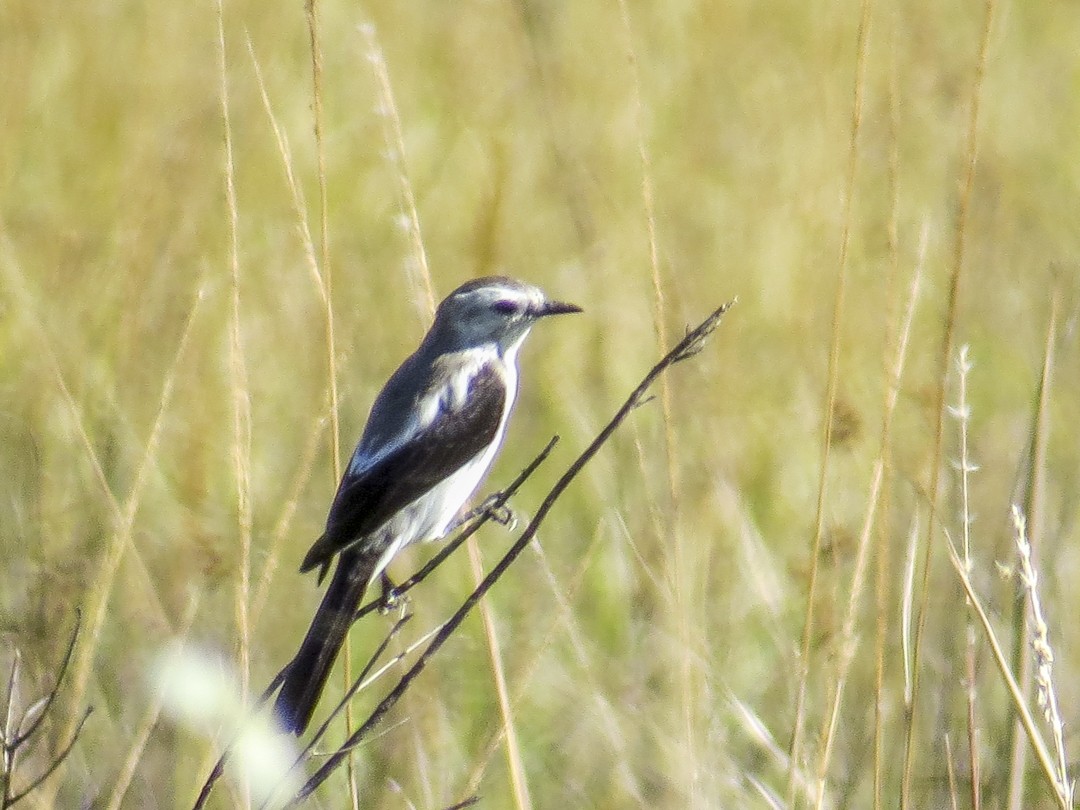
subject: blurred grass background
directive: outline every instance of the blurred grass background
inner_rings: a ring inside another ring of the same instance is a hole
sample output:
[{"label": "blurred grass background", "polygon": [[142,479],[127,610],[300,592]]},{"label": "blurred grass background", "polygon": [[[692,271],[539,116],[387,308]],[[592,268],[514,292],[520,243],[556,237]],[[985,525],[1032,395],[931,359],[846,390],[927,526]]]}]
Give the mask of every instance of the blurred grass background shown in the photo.
[{"label": "blurred grass background", "polygon": [[[975,361],[969,384],[974,575],[1008,644],[1019,590],[993,563],[1013,564],[1009,504],[1039,504],[1035,544],[1068,733],[1076,723],[1080,636],[1068,622],[1076,607],[1080,372],[1076,333],[1080,114],[1080,16],[1064,1],[983,5],[750,2],[355,4],[319,0],[323,120],[341,451],[350,452],[375,393],[426,327],[399,179],[408,179],[438,296],[472,276],[505,271],[585,307],[586,315],[538,329],[525,353],[523,395],[489,490],[508,480],[554,432],[564,441],[514,505],[526,515],[674,336],[735,294],[740,301],[702,355],[671,373],[668,416],[658,401],[640,410],[559,504],[541,534],[542,554],[527,554],[491,595],[533,807],[754,807],[789,798],[787,765],[752,730],[759,722],[787,752],[806,675],[795,805],[808,806],[819,775],[826,807],[898,806],[907,738],[900,602],[910,533],[917,532],[916,611],[928,536],[932,541],[908,797],[915,807],[970,806],[963,597],[937,528],[926,531],[934,469],[941,470],[937,519],[958,537],[958,429],[950,418],[936,451],[939,386],[954,403],[953,356],[942,378],[941,339],[948,324]],[[227,1],[223,18],[236,193],[240,331],[245,377],[230,364],[230,256],[216,6],[8,0],[0,8],[0,613],[5,652],[20,648],[37,680],[47,683],[78,605],[91,614],[77,653],[73,695],[96,710],[71,758],[36,799],[39,806],[189,807],[212,759],[209,741],[153,718],[147,664],[184,626],[199,647],[237,653],[243,494],[250,499],[252,591],[272,559],[266,608],[250,614],[250,686],[257,692],[293,653],[320,595],[313,578],[295,573],[334,493],[325,317],[251,55],[256,58],[319,244],[319,191],[308,27],[303,6]],[[356,753],[362,807],[440,807],[478,791],[486,807],[514,807],[487,644],[475,617],[413,689],[382,736]],[[981,640],[974,657],[983,807],[1006,807],[1013,711]],[[873,470],[888,462],[868,584],[857,603],[853,661],[824,774],[818,771]],[[887,453],[880,448],[886,374],[923,238],[922,282]],[[471,587],[461,554],[413,596],[417,633],[446,616]],[[389,75],[404,145],[404,165],[385,139],[388,117],[361,25],[369,24]],[[817,559],[814,540],[834,321],[838,377]],[[237,489],[233,403],[238,384],[250,405],[249,489]],[[1053,299],[1057,308],[1044,423],[1034,421]],[[968,205],[964,193],[973,99],[978,95],[977,164]],[[1031,763],[1021,807],[1057,806]],[[353,631],[357,662],[388,628],[374,617]],[[343,776],[319,792],[313,806],[348,807]],[[480,538],[489,563],[509,539],[495,526]],[[808,659],[800,654],[816,562]],[[957,307],[947,302],[963,235]],[[400,578],[427,555],[420,550],[394,564]],[[988,10],[993,12],[981,82],[979,56]],[[845,306],[833,321],[842,260]],[[1050,437],[1032,464],[1032,437]],[[654,271],[663,293],[660,336]],[[60,746],[65,717],[48,728]]]}]

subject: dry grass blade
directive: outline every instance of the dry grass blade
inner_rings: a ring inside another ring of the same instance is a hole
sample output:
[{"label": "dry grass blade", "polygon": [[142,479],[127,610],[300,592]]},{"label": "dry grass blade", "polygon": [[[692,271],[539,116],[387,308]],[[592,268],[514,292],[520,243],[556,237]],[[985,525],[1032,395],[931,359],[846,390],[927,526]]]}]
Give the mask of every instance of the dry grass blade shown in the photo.
[{"label": "dry grass blade", "polygon": [[[243,342],[240,307],[239,215],[235,184],[235,171],[224,21],[223,0],[217,0],[219,91],[219,101],[224,144],[224,179],[228,216],[228,252],[230,303],[228,331],[229,345],[228,371],[232,410],[231,458],[236,490],[236,515],[239,546],[239,558],[235,573],[233,609],[237,633],[237,665],[239,673],[241,695],[247,695],[250,672],[250,625],[249,614],[253,512],[251,500],[251,407]],[[248,787],[244,781],[239,787],[242,803],[247,804],[249,800]]]},{"label": "dry grass blade", "polygon": [[234,586],[234,613],[237,631],[237,662],[242,694],[247,694],[250,669],[250,625],[249,614],[253,512],[251,501],[251,408],[242,331],[238,224],[239,216],[236,193],[232,129],[229,97],[223,2],[218,0],[217,7],[220,94],[219,99],[224,145],[224,180],[228,215],[228,254],[230,303],[228,333],[229,339],[229,356],[228,365],[232,412],[231,457],[235,482],[239,555]]},{"label": "dry grass blade", "polygon": [[929,512],[927,522],[926,548],[919,588],[919,607],[912,649],[911,688],[911,709],[908,713],[901,781],[900,808],[906,810],[911,806],[911,782],[915,768],[917,729],[915,705],[919,695],[920,659],[926,624],[930,591],[930,574],[934,545],[932,541],[937,523],[938,495],[944,445],[944,429],[947,369],[952,355],[959,303],[960,287],[964,269],[967,226],[977,163],[980,102],[988,58],[990,40],[995,13],[995,0],[986,0],[984,22],[971,92],[964,174],[962,180],[944,320],[944,327],[938,359],[938,373],[934,412],[937,416],[931,459],[931,480],[929,488]]},{"label": "dry grass blade", "polygon": [[980,598],[971,582],[963,559],[946,534],[946,542],[951,562],[967,597],[978,619],[990,648],[996,666],[1009,691],[1013,706],[1025,730],[1027,739],[1035,753],[1041,769],[1052,789],[1059,795],[1056,765],[1037,727],[1018,684],[1009,666],[1007,659]]},{"label": "dry grass blade", "polygon": [[[319,292],[324,304],[324,337],[326,346],[332,466],[332,484],[337,483],[341,473],[341,463],[336,335],[333,302],[333,276],[330,255],[328,189],[323,123],[322,84],[322,53],[317,0],[307,0],[306,7],[312,70],[312,101],[313,127],[318,168],[320,227],[320,253],[322,272],[314,272],[313,276],[319,284]],[[318,268],[309,235],[305,245],[310,266]],[[301,234],[305,235],[307,231],[306,223],[301,216],[298,222]],[[283,152],[282,159],[287,159]]]},{"label": "dry grass blade", "polygon": [[[532,810],[532,803],[521,753],[521,747],[515,725],[512,702],[508,690],[504,664],[496,627],[497,622],[489,602],[484,601],[481,606],[485,639],[490,655],[493,682],[500,713],[506,749],[506,756],[514,797],[514,806],[520,810]],[[475,585],[483,580],[483,566],[478,545],[474,542],[467,542],[469,561]]]},{"label": "dry grass blade", "polygon": [[[82,644],[78,645],[72,664],[72,704],[82,703],[89,685],[92,666],[120,563],[126,551],[139,552],[132,544],[132,532],[144,489],[149,479],[167,412],[174,392],[176,379],[204,296],[201,287],[195,296],[170,365],[164,377],[154,420],[144,444],[142,455],[127,499],[121,504],[111,489],[99,455],[90,436],[82,410],[72,394],[59,362],[25,281],[15,263],[10,243],[5,238],[3,242],[7,261],[3,262],[10,288],[20,305],[19,309],[38,336],[41,351],[48,361],[58,388],[76,427],[80,439],[114,523],[113,532],[99,561],[97,572],[91,577],[86,610],[88,631]],[[61,736],[73,739],[82,721],[71,716]]]},{"label": "dry grass blade", "polygon": [[422,296],[417,303],[421,316],[429,319],[435,310],[436,302],[434,287],[421,232],[419,217],[414,193],[407,173],[403,131],[394,96],[385,57],[379,42],[374,24],[367,23],[359,27],[367,48],[367,58],[374,73],[379,93],[379,110],[387,153],[393,164],[398,182],[403,219],[407,228],[413,259],[412,263],[407,264],[409,279],[413,288],[421,290]]},{"label": "dry grass blade", "polygon": [[859,161],[859,138],[862,122],[866,66],[872,5],[870,0],[862,0],[859,26],[856,37],[857,57],[854,69],[853,95],[850,133],[836,286],[834,294],[826,389],[824,400],[822,434],[814,525],[802,636],[797,663],[797,679],[794,718],[789,750],[789,770],[787,800],[789,807],[795,807],[797,772],[802,755],[802,738],[805,720],[807,684],[810,672],[811,642],[815,628],[814,608],[817,591],[818,569],[824,531],[829,467],[839,375],[840,345],[844,315],[849,251],[853,218],[853,205]]},{"label": "dry grass blade", "polygon": [[1034,655],[1037,702],[1052,732],[1056,759],[1055,792],[1064,810],[1069,810],[1073,805],[1074,786],[1068,772],[1068,759],[1065,748],[1064,727],[1053,677],[1054,654],[1049,642],[1049,631],[1038,590],[1038,575],[1032,560],[1032,549],[1028,539],[1026,523],[1023,513],[1014,504],[1012,511],[1015,540],[1019,554],[1019,575],[1030,605],[1033,634],[1031,645]]},{"label": "dry grass blade", "polygon": [[[969,575],[973,569],[971,558],[971,529],[974,518],[971,505],[970,475],[979,469],[971,460],[969,454],[968,433],[971,411],[967,396],[967,384],[972,365],[969,359],[968,345],[964,345],[960,349],[957,361],[958,399],[956,406],[950,407],[949,412],[959,423],[960,453],[958,468],[960,475],[962,534],[964,564]],[[971,622],[969,613],[965,636],[965,695],[967,707],[967,722],[971,804],[972,810],[981,810],[981,762],[979,754],[979,738],[976,707],[977,687],[975,629]]]},{"label": "dry grass blade", "polygon": [[[87,600],[88,638],[77,653],[73,666],[73,680],[72,701],[77,704],[82,702],[89,682],[95,651],[105,624],[109,601],[122,558],[132,543],[132,533],[142,494],[155,460],[166,414],[171,403],[177,376],[195,324],[203,294],[201,289],[196,295],[172,360],[163,381],[156,414],[144,447],[143,454],[130,492],[121,512],[119,524],[101,560],[97,574],[93,577],[93,587]],[[72,736],[76,733],[74,717],[63,736]]]},{"label": "dry grass blade", "polygon": [[[665,377],[660,380],[660,401],[663,420],[669,520],[658,528],[657,537],[666,537],[673,546],[668,575],[673,588],[676,630],[679,638],[679,699],[683,734],[681,763],[684,773],[677,779],[688,786],[688,802],[692,807],[697,805],[700,774],[697,762],[698,746],[695,740],[696,698],[697,689],[694,684],[693,651],[696,645],[691,636],[693,602],[695,594],[692,584],[694,573],[687,563],[684,535],[678,522],[679,474],[675,451],[678,441],[673,415],[669,380]],[[634,114],[634,124],[641,177],[641,196],[649,249],[649,268],[653,291],[653,327],[661,355],[668,350],[664,285],[661,278],[651,160],[646,143],[645,115],[638,61],[627,0],[618,0],[627,53]],[[658,513],[655,521],[662,522]]]},{"label": "dry grass blade", "polygon": [[[926,248],[926,230],[924,227],[919,258],[913,271],[907,303],[894,356],[891,361],[884,397],[883,417],[878,456],[874,463],[867,500],[867,507],[860,533],[849,593],[840,636],[840,650],[833,693],[828,712],[829,720],[820,756],[817,773],[820,785],[826,783],[835,735],[842,705],[845,686],[857,651],[856,626],[858,611],[866,581],[872,540],[886,472],[887,449],[891,440],[891,426],[899,395],[924,268]],[[819,810],[823,807],[825,792],[820,791],[817,803]]]},{"label": "dry grass blade", "polygon": [[320,417],[314,421],[300,457],[293,480],[272,531],[266,556],[252,599],[251,615],[252,623],[256,625],[270,595],[271,584],[278,565],[281,546],[292,524],[303,488],[311,478],[317,454],[328,420]]},{"label": "dry grass blade", "polygon": [[[1039,546],[1042,539],[1045,514],[1046,469],[1050,428],[1050,394],[1054,379],[1055,349],[1060,291],[1059,285],[1055,284],[1050,296],[1050,310],[1044,343],[1042,368],[1035,401],[1026,474],[1027,486],[1024,501],[1026,520],[1025,536],[1032,545]],[[1014,665],[1022,692],[1026,695],[1031,695],[1034,676],[1032,659],[1027,650],[1033,639],[1028,617],[1032,610],[1030,590],[1022,588],[1014,605],[1012,625]],[[1019,723],[1014,721],[1011,730],[1009,785],[1010,810],[1018,810],[1023,806],[1026,754]]]}]

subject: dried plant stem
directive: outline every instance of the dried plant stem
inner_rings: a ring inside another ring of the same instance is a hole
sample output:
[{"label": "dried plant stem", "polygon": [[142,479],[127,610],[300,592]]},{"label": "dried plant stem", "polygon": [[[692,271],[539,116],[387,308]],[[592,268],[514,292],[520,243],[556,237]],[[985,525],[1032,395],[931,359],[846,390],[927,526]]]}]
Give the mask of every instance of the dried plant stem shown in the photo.
[{"label": "dried plant stem", "polygon": [[[321,274],[316,272],[315,277],[322,280],[322,297],[324,305],[324,337],[326,348],[330,424],[331,466],[331,484],[335,485],[340,478],[342,470],[340,438],[337,356],[332,286],[332,268],[330,260],[326,157],[323,129],[322,88],[322,53],[317,0],[307,0],[305,7],[308,27],[312,72],[312,106],[313,128],[318,166]],[[354,765],[350,758],[348,769],[348,780],[353,810],[359,810],[359,795]],[[344,650],[346,661],[350,658],[350,646],[347,639]],[[309,262],[315,266],[314,249],[309,247]],[[351,724],[351,708],[347,713],[347,725]],[[345,668],[348,676],[349,664]]]},{"label": "dried plant stem", "polygon": [[[958,403],[948,411],[959,422],[960,452],[959,471],[960,475],[963,560],[969,577],[973,569],[971,558],[971,530],[973,519],[970,498],[970,475],[978,469],[969,457],[968,434],[971,411],[967,399],[967,382],[972,367],[968,355],[968,348],[965,344],[960,350],[957,363],[958,381]],[[965,692],[967,708],[967,723],[971,800],[971,810],[981,810],[979,740],[976,710],[976,632],[969,613],[965,630]]]},{"label": "dried plant stem", "polygon": [[[105,623],[109,601],[120,565],[126,550],[132,545],[132,533],[142,494],[155,460],[166,413],[171,402],[177,375],[192,332],[203,296],[201,290],[196,295],[172,361],[164,379],[156,413],[131,490],[119,516],[120,521],[92,580],[94,584],[87,600],[87,640],[79,646],[73,666],[72,701],[76,705],[83,702],[89,682],[95,651]],[[71,717],[62,737],[74,735],[77,718]]]},{"label": "dried plant stem", "polygon": [[[503,507],[548,456],[557,441],[557,437],[550,440],[546,446],[509,485],[489,498],[489,504],[463,523],[460,533],[416,573],[395,589],[399,596],[406,593],[421,582],[482,526],[488,521],[495,512]],[[365,679],[401,626],[399,622],[371,657],[363,672],[346,689],[346,696],[314,735],[313,740],[321,739],[329,727],[331,720],[341,714],[351,703],[351,696],[374,680],[413,651],[414,647],[423,643],[441,628],[436,628],[423,636],[372,674],[370,679]],[[222,775],[230,751],[227,747],[214,764],[199,793],[194,806],[195,810],[204,807],[216,783]],[[281,684],[287,666],[273,680],[258,700],[258,705],[264,704]],[[359,609],[354,616],[354,622],[381,606],[383,602],[381,595]]]},{"label": "dried plant stem", "polygon": [[256,625],[270,595],[271,584],[278,565],[280,548],[289,530],[299,502],[301,492],[312,476],[318,450],[321,444],[327,421],[325,417],[318,417],[313,423],[301,454],[294,477],[271,533],[266,552],[266,558],[255,586],[251,604],[251,620]]},{"label": "dried plant stem", "polygon": [[71,752],[92,710],[88,708],[73,722],[70,736],[65,744],[51,747],[51,753],[43,769],[35,776],[25,780],[16,790],[15,773],[20,761],[20,754],[35,743],[50,710],[54,705],[72,660],[81,625],[81,613],[76,610],[75,623],[65,652],[56,674],[54,684],[44,697],[28,702],[24,707],[18,698],[22,656],[18,648],[13,650],[12,665],[6,682],[6,694],[0,701],[2,712],[0,716],[0,810],[6,810],[26,798],[43,807],[55,807],[55,788],[45,791],[39,791],[53,773],[57,771]]},{"label": "dried plant stem", "polygon": [[[892,485],[892,458],[891,441],[881,445],[879,454],[883,469],[882,492],[877,537],[877,553],[875,559],[874,730],[873,755],[873,810],[880,810],[882,806],[885,721],[885,655],[889,636],[888,607],[890,560],[889,526]],[[889,149],[888,173],[890,202],[887,229],[889,261],[885,299],[890,310],[886,320],[884,355],[887,359],[894,354],[898,333],[903,334],[904,330],[898,329],[893,303],[898,282],[900,265],[899,220],[899,188],[900,166],[898,140],[899,120],[899,100],[895,16],[889,39],[889,72],[888,95],[889,117],[888,143]],[[924,224],[922,260],[925,258],[926,228]]]},{"label": "dried plant stem", "polygon": [[[676,630],[679,641],[679,693],[683,730],[682,763],[685,776],[679,780],[688,785],[689,806],[694,807],[700,803],[699,788],[698,746],[695,740],[695,723],[698,691],[694,682],[695,641],[692,637],[692,608],[695,602],[694,571],[687,563],[685,541],[679,520],[679,471],[675,451],[678,441],[673,413],[669,380],[665,377],[660,380],[660,401],[663,420],[669,511],[670,520],[661,523],[659,541],[673,546],[669,575],[674,597]],[[629,9],[626,0],[619,0],[630,73],[638,156],[641,175],[641,194],[649,248],[649,264],[653,293],[653,322],[659,350],[663,355],[668,349],[665,295],[660,266],[651,160],[646,141],[644,104]]]},{"label": "dried plant stem", "polygon": [[[503,735],[505,740],[507,762],[514,799],[514,806],[520,810],[531,810],[532,803],[524,768],[521,750],[513,718],[513,704],[510,698],[494,618],[490,610],[489,602],[485,600],[480,606],[482,612],[486,643],[490,652],[493,679],[502,722]],[[483,581],[484,573],[479,547],[475,542],[467,542],[470,569],[476,585]]]},{"label": "dried plant stem", "polygon": [[870,0],[862,0],[860,19],[857,34],[857,47],[844,203],[838,262],[837,279],[833,303],[832,327],[828,360],[827,381],[823,411],[822,439],[809,576],[800,652],[797,662],[797,680],[793,727],[789,748],[789,766],[787,790],[787,806],[794,809],[797,795],[797,778],[802,756],[802,739],[805,721],[807,683],[810,671],[811,643],[814,631],[814,609],[825,518],[828,474],[832,441],[833,421],[839,379],[840,345],[845,305],[847,269],[856,180],[859,162],[859,135],[861,131],[866,67],[872,6]]},{"label": "dried plant stem", "polygon": [[898,399],[923,272],[926,248],[926,231],[924,227],[920,254],[913,273],[907,305],[891,365],[884,397],[883,417],[878,457],[874,464],[867,502],[867,509],[860,534],[847,606],[840,636],[840,650],[833,693],[828,715],[829,719],[817,771],[817,780],[820,787],[817,798],[818,810],[824,808],[828,770],[847,679],[857,649],[856,624],[869,564],[869,556],[878,507],[882,497],[886,467],[885,458],[891,438],[891,426]]},{"label": "dried plant stem", "polygon": [[408,264],[410,280],[414,287],[422,290],[422,297],[417,300],[418,311],[422,318],[428,319],[435,310],[436,298],[432,279],[422,238],[419,217],[412,186],[408,176],[403,131],[390,80],[386,59],[379,43],[374,23],[365,23],[359,27],[367,49],[367,58],[373,70],[379,95],[379,109],[387,151],[392,160],[398,183],[404,221],[407,227],[412,253],[412,263]]},{"label": "dried plant stem", "polygon": [[1014,534],[1019,556],[1019,575],[1031,610],[1032,636],[1031,645],[1034,655],[1037,703],[1052,733],[1056,758],[1056,772],[1053,776],[1055,792],[1063,810],[1072,809],[1074,788],[1068,772],[1068,758],[1066,754],[1064,739],[1064,727],[1053,677],[1054,654],[1049,642],[1049,632],[1038,591],[1038,573],[1032,561],[1032,549],[1028,538],[1025,517],[1018,507],[1014,505],[1012,511]]},{"label": "dried plant stem", "polygon": [[982,628],[995,663],[1007,687],[1015,709],[1025,732],[1028,741],[1035,752],[1038,763],[1050,786],[1056,791],[1058,787],[1057,765],[1049,752],[1027,705],[1026,700],[1013,674],[988,616],[970,580],[963,560],[951,541],[946,536],[946,543],[950,561],[957,575]]},{"label": "dried plant stem", "polygon": [[[403,132],[391,84],[386,60],[379,43],[374,25],[369,23],[361,26],[367,49],[368,60],[374,72],[379,93],[379,104],[388,154],[392,156],[398,178],[401,203],[408,230],[412,252],[410,279],[414,287],[423,290],[419,305],[426,321],[430,321],[436,308],[434,286],[423,242],[418,211],[407,171]],[[529,810],[531,803],[525,778],[525,771],[513,722],[512,710],[506,689],[504,668],[496,628],[497,622],[490,604],[484,600],[480,607],[494,683],[506,734],[507,754],[516,807],[520,810]],[[467,539],[470,568],[476,587],[484,578],[479,549],[474,538]]]},{"label": "dried plant stem", "polygon": [[919,587],[919,606],[911,659],[911,704],[908,709],[901,780],[900,801],[901,810],[911,808],[911,786],[916,752],[917,710],[921,650],[928,613],[930,574],[934,545],[932,541],[937,523],[938,495],[944,443],[945,387],[948,366],[952,353],[965,255],[966,232],[977,160],[980,100],[985,75],[996,0],[986,0],[984,24],[972,90],[965,156],[966,164],[961,188],[949,286],[945,312],[945,323],[938,359],[939,369],[934,412],[938,417],[933,441],[926,542],[926,548]]},{"label": "dried plant stem", "polygon": [[[1049,399],[1053,378],[1059,297],[1059,290],[1056,285],[1051,296],[1041,375],[1034,409],[1024,510],[1026,515],[1026,537],[1032,545],[1039,547],[1044,521],[1044,490],[1047,450],[1050,430]],[[1029,645],[1033,643],[1032,630],[1027,617],[1031,611],[1030,592],[1021,588],[1014,606],[1013,621],[1013,664],[1022,693],[1030,696],[1034,677],[1032,657],[1027,653]],[[1011,810],[1019,810],[1023,807],[1026,753],[1019,722],[1014,722],[1011,729],[1010,748],[1010,764],[1008,794],[1011,804],[1006,806]]]},{"label": "dried plant stem", "polygon": [[229,375],[232,404],[233,431],[231,453],[236,486],[239,556],[234,594],[234,607],[237,630],[237,664],[241,694],[247,694],[250,664],[250,641],[249,604],[252,528],[250,453],[251,449],[251,409],[243,344],[240,308],[240,275],[238,229],[238,208],[235,184],[235,175],[224,26],[223,0],[217,0],[218,43],[220,91],[219,99],[224,141],[224,176],[228,217],[230,301],[229,330]]}]

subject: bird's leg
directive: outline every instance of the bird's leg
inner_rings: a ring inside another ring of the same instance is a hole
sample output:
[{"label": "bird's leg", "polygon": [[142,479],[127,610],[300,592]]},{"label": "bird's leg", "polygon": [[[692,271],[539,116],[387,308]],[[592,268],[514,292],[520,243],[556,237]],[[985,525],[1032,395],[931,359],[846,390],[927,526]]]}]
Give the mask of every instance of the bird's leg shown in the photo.
[{"label": "bird's leg", "polygon": [[511,532],[517,526],[517,516],[511,507],[501,502],[506,497],[501,490],[488,496],[477,506],[460,514],[448,530],[447,534],[451,533],[469,522],[486,514],[493,520],[503,526],[508,527]]},{"label": "bird's leg", "polygon": [[399,593],[398,589],[385,570],[380,574],[380,580],[382,592],[378,609],[381,615],[386,615],[396,608],[400,604],[404,604],[403,600],[408,598]]}]

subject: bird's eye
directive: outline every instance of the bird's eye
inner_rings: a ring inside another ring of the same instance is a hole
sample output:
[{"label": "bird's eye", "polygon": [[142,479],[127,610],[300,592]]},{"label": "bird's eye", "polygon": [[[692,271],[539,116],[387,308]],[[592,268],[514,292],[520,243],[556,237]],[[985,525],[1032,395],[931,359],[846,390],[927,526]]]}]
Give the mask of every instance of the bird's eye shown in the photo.
[{"label": "bird's eye", "polygon": [[500,314],[509,316],[517,314],[519,310],[519,306],[516,302],[509,300],[498,300],[493,305],[493,309]]}]

